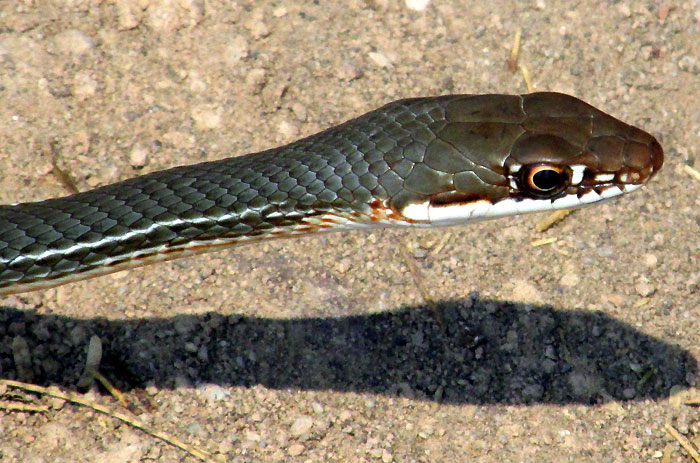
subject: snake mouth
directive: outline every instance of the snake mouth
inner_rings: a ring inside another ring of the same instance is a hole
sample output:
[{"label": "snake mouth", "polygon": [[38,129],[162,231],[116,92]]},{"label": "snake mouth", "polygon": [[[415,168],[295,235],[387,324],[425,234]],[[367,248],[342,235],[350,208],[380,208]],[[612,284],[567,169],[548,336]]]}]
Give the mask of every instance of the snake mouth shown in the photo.
[{"label": "snake mouth", "polygon": [[616,184],[591,188],[577,188],[570,194],[568,189],[551,198],[537,198],[514,195],[496,199],[486,197],[465,202],[444,203],[427,201],[421,204],[414,204],[407,207],[402,211],[402,215],[415,221],[415,225],[425,224],[435,226],[448,226],[457,224],[483,221],[503,217],[536,212],[545,212],[563,209],[575,209],[613,199],[619,196],[641,188],[643,184],[632,184],[620,185]]}]

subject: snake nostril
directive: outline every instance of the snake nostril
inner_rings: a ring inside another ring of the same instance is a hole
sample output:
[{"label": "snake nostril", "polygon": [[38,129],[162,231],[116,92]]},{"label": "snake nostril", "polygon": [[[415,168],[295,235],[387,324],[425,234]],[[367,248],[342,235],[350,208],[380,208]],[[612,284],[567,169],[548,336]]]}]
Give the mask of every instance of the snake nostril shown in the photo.
[{"label": "snake nostril", "polygon": [[664,161],[664,154],[663,149],[659,143],[655,140],[650,144],[649,148],[651,155],[651,164],[653,168],[654,173],[661,169]]}]

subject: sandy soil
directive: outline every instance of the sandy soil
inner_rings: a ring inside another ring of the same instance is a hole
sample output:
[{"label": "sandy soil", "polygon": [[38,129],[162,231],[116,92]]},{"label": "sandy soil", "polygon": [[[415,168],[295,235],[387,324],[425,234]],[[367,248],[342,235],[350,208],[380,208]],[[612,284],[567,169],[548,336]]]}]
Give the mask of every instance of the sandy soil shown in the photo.
[{"label": "sandy soil", "polygon": [[[700,445],[700,412],[682,401],[697,395],[700,348],[700,184],[682,169],[698,157],[700,78],[700,5],[696,2],[505,2],[432,1],[422,12],[388,0],[338,2],[158,0],[0,2],[0,202],[30,201],[69,193],[52,171],[52,158],[84,190],[162,168],[247,153],[289,142],[402,97],[450,93],[526,93],[521,74],[508,72],[505,64],[516,29],[523,33],[520,63],[529,69],[536,89],[568,92],[658,136],[666,150],[666,168],[648,187],[619,201],[579,211],[545,233],[535,232],[533,215],[439,231],[352,233],[266,243],[108,276],[55,289],[0,300],[0,377],[75,390],[92,334],[103,341],[101,371],[125,393],[134,415],[149,426],[214,454],[219,461],[543,462],[692,461],[664,429],[668,423],[696,445]],[[34,404],[49,407],[44,413],[0,411],[0,459],[4,462],[74,462],[197,461],[189,455],[110,417],[58,400],[34,397]],[[418,268],[447,329],[443,329],[413,281],[400,246],[408,247],[410,263]],[[94,385],[87,398],[119,410],[114,399]],[[27,396],[2,388],[3,404]],[[533,248],[531,241],[555,237],[555,243]],[[25,365],[16,365],[23,340],[26,344]]]}]

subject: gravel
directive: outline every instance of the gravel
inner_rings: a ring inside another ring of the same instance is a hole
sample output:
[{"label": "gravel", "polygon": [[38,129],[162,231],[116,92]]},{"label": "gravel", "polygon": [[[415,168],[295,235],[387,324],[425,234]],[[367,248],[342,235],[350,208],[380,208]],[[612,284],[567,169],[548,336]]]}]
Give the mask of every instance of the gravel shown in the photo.
[{"label": "gravel", "polygon": [[[700,346],[699,235],[700,186],[681,166],[698,164],[700,11],[693,2],[475,2],[349,2],[117,0],[110,2],[6,2],[0,9],[0,203],[31,201],[69,193],[51,172],[54,161],[84,190],[159,169],[262,150],[303,137],[398,98],[443,93],[526,93],[521,74],[508,72],[506,62],[516,29],[523,32],[519,63],[527,68],[537,89],[568,92],[658,136],[666,150],[666,167],[648,187],[617,201],[576,212],[546,232],[535,232],[536,217],[513,218],[441,230],[360,232],[255,244],[38,292],[7,297],[0,301],[0,376],[75,391],[91,336],[102,339],[101,371],[130,401],[129,412],[93,383],[85,398],[139,418],[153,428],[213,454],[217,461],[576,462],[692,461],[664,428],[669,423],[693,443],[700,439],[700,411],[684,403],[697,397]],[[0,458],[4,463],[32,461],[197,461],[181,450],[90,409],[5,388],[1,404],[21,399],[50,407],[43,414],[0,409]],[[408,268],[417,267],[434,304],[426,303]],[[404,262],[399,245],[412,250],[413,266]],[[529,243],[548,238],[557,240],[535,248]]]}]

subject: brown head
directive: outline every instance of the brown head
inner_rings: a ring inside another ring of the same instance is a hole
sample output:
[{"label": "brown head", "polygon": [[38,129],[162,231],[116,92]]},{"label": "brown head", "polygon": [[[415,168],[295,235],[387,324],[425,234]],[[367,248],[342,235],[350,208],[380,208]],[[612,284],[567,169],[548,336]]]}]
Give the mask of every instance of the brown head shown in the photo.
[{"label": "brown head", "polygon": [[[433,130],[437,138],[427,147],[423,163],[437,173],[440,181],[432,192],[404,207],[402,214],[411,219],[446,225],[480,220],[519,213],[581,207],[637,189],[654,176],[663,165],[663,151],[656,139],[645,131],[624,123],[572,96],[556,93],[535,93],[521,96],[499,95],[467,95],[444,97],[445,122]],[[410,175],[406,182],[410,188]]]}]

